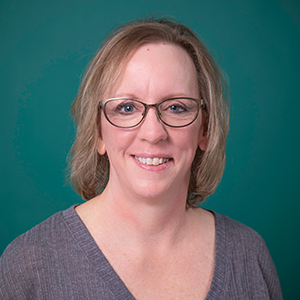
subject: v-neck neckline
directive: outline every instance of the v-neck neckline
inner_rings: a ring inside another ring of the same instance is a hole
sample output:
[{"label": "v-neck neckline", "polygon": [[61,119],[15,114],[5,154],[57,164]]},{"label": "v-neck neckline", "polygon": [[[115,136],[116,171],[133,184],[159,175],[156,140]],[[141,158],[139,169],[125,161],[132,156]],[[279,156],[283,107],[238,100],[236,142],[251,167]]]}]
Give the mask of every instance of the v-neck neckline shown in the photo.
[{"label": "v-neck neckline", "polygon": [[[78,215],[75,210],[76,204],[63,212],[63,218],[71,234],[96,272],[100,278],[107,286],[114,296],[116,300],[133,300],[135,299],[119,276],[115,271],[94,240],[87,228]],[[215,263],[213,277],[210,288],[204,300],[214,300],[221,299],[222,293],[224,289],[223,287],[225,283],[226,259],[226,253],[227,249],[226,244],[227,237],[226,236],[226,224],[223,216],[211,211],[215,215],[216,232]]]}]

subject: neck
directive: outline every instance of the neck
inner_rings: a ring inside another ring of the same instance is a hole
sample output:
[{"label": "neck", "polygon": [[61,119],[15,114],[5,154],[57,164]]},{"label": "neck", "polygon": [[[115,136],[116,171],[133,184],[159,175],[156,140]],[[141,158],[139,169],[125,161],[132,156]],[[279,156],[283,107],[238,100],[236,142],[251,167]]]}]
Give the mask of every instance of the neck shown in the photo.
[{"label": "neck", "polygon": [[[166,243],[175,244],[182,236],[181,234],[187,226],[187,215],[189,211],[186,210],[186,192],[178,193],[178,189],[174,194],[163,195],[158,198],[150,198],[140,197],[136,195],[130,195],[119,189],[114,189],[109,184],[102,194],[98,197],[97,204],[97,210],[102,221],[105,221],[106,227],[109,231],[113,230],[126,237],[130,236],[130,239],[139,242],[155,245],[159,245],[159,243]],[[127,195],[125,199],[123,195]]]}]

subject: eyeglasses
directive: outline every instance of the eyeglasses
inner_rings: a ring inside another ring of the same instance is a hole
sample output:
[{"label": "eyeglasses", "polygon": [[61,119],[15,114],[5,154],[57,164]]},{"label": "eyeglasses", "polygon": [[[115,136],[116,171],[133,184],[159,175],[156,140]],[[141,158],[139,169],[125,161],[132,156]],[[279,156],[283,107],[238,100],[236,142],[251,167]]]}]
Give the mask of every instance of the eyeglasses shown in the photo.
[{"label": "eyeglasses", "polygon": [[106,119],[113,125],[120,128],[131,128],[140,124],[145,118],[147,114],[148,108],[153,107],[156,109],[156,115],[161,122],[168,126],[178,128],[187,126],[195,121],[199,113],[200,107],[204,107],[203,99],[198,99],[186,97],[183,98],[179,97],[167,99],[155,104],[146,104],[138,100],[126,98],[112,98],[105,100],[101,100],[98,105],[103,109]]}]

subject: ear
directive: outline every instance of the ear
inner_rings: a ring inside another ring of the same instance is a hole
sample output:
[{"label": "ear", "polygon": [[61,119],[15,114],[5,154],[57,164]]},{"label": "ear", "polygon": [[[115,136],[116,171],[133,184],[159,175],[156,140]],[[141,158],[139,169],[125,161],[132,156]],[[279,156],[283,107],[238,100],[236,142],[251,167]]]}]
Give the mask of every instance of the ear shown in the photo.
[{"label": "ear", "polygon": [[100,155],[104,155],[106,152],[106,147],[104,142],[102,138],[100,136],[98,139],[98,144],[97,148],[98,152]]},{"label": "ear", "polygon": [[106,147],[101,134],[100,120],[99,119],[97,123],[98,135],[98,143],[97,148],[98,152],[100,155],[104,155],[106,152]]},{"label": "ear", "polygon": [[208,143],[208,116],[205,114],[203,114],[203,122],[200,129],[199,136],[199,144],[198,142],[199,148],[203,151],[205,151],[207,149]]}]

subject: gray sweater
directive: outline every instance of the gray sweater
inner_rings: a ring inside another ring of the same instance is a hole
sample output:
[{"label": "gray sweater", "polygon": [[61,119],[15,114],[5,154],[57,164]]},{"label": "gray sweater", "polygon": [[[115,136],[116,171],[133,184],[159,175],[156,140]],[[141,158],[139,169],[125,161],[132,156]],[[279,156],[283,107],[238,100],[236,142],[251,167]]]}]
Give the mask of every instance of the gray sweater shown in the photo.
[{"label": "gray sweater", "polygon": [[[64,211],[59,212],[16,239],[7,247],[0,259],[0,299],[85,299],[105,299],[134,300],[133,296],[113,269],[72,207]],[[214,274],[210,289],[205,299],[209,300],[216,299],[226,300],[269,299],[282,299],[281,290],[276,270],[267,248],[261,237],[253,230],[225,216],[215,213],[216,223],[216,250]]]}]

